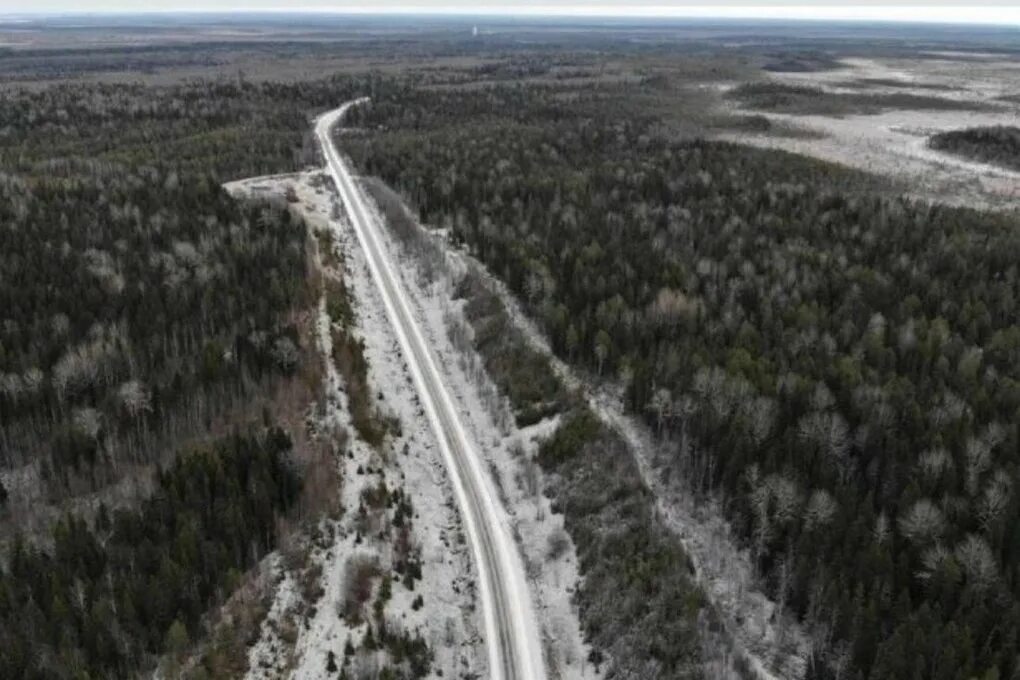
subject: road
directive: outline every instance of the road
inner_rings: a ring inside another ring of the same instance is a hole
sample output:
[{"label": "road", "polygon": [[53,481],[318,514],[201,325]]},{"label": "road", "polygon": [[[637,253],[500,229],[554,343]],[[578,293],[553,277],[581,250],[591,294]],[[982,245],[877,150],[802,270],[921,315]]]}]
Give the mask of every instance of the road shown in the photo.
[{"label": "road", "polygon": [[523,565],[503,508],[462,423],[457,409],[411,309],[385,243],[378,233],[380,228],[372,212],[367,209],[363,195],[346,162],[336,149],[331,132],[350,107],[366,103],[368,99],[358,99],[316,119],[315,132],[327,163],[327,169],[337,187],[386,309],[428,420],[439,444],[464,524],[477,571],[490,678],[494,680],[545,680],[545,672],[538,624],[535,618]]}]

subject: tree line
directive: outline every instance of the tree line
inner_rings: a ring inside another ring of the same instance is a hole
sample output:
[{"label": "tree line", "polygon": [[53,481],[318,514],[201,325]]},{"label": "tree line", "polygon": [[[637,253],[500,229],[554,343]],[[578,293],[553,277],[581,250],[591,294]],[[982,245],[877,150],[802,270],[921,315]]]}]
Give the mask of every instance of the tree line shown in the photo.
[{"label": "tree line", "polygon": [[932,135],[929,139],[929,146],[935,150],[944,151],[977,161],[995,164],[1013,170],[1020,170],[1020,128],[1013,126],[985,126],[946,131]]}]

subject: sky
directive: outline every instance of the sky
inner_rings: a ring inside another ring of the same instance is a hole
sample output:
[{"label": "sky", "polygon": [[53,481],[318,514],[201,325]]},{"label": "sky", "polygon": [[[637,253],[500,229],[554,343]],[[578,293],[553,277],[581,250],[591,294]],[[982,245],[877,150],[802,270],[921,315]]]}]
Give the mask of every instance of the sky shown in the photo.
[{"label": "sky", "polygon": [[555,0],[551,3],[538,0],[509,0],[504,2],[439,0],[126,0],[0,0],[0,14],[15,15],[50,13],[89,13],[198,11],[202,12],[247,11],[330,12],[368,14],[385,13],[490,14],[504,15],[681,17],[805,19],[816,20],[873,20],[1020,25],[1020,8],[1016,0],[979,0],[979,4],[963,5],[958,2],[913,2],[901,0],[895,4],[866,0],[852,4],[803,0],[787,0],[781,4],[748,0],[734,0],[703,4],[678,0],[654,0],[648,3],[613,0]]}]

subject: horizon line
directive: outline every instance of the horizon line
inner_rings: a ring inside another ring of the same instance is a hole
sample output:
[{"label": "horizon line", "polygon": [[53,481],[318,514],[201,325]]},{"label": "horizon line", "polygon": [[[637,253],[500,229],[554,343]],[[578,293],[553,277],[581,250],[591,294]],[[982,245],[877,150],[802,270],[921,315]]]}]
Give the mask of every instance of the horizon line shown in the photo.
[{"label": "horizon line", "polygon": [[[444,17],[483,18],[614,19],[689,19],[735,21],[745,20],[760,21],[817,23],[826,22],[849,23],[923,24],[984,26],[1004,28],[1020,28],[1020,7],[1004,5],[945,6],[933,8],[914,5],[873,6],[869,5],[788,5],[700,5],[678,6],[648,5],[639,7],[601,6],[578,7],[565,5],[527,6],[511,9],[496,7],[477,9],[454,5],[429,7],[411,5],[367,8],[355,7],[249,7],[227,8],[189,7],[138,10],[108,7],[41,10],[30,12],[0,12],[0,21],[69,17],[133,17],[187,15],[323,15],[367,17]],[[935,9],[939,14],[917,15],[921,9]],[[984,13],[993,9],[996,17],[992,18]]]}]

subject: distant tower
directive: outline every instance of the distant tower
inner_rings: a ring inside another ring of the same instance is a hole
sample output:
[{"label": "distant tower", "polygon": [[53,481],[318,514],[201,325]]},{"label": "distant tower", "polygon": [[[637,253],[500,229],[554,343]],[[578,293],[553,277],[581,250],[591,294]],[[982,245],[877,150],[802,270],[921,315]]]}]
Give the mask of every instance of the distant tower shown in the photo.
[{"label": "distant tower", "polygon": [[477,37],[478,35],[478,28],[476,24],[473,28],[472,33],[473,37]]}]

